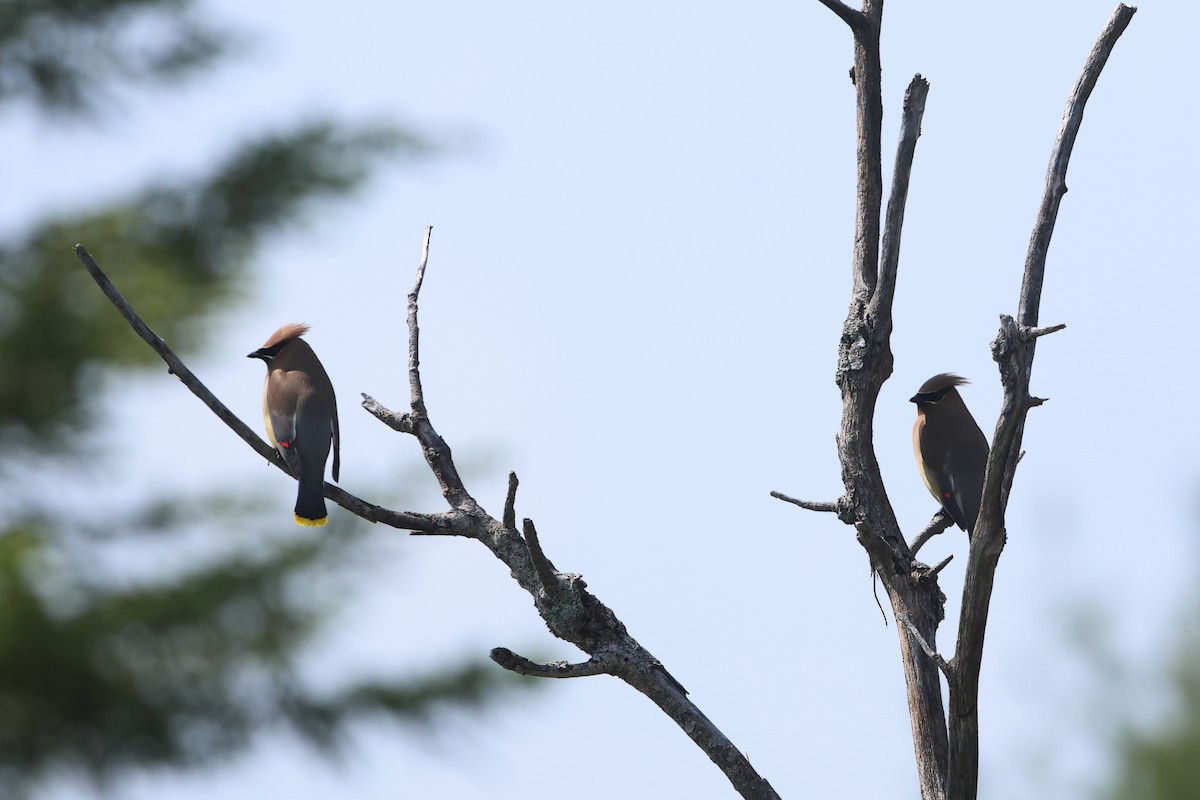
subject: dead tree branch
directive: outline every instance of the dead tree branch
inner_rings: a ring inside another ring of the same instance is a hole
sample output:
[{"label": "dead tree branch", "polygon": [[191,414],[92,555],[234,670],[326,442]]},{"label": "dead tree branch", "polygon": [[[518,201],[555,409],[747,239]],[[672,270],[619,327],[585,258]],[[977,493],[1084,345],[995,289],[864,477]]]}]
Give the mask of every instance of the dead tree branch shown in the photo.
[{"label": "dead tree branch", "polygon": [[771,491],[770,495],[775,498],[804,509],[816,512],[842,514],[846,512],[847,506],[843,499],[832,501],[811,501],[794,498],[777,491]]},{"label": "dead tree branch", "polygon": [[[473,521],[475,537],[509,568],[516,581],[533,597],[535,605],[552,633],[578,647],[593,658],[587,665],[562,668],[572,675],[608,673],[622,679],[651,699],[693,739],[725,774],[743,798],[777,798],[775,791],[754,769],[742,753],[692,703],[682,685],[672,677],[654,656],[629,635],[623,623],[588,590],[581,576],[557,571],[543,553],[533,523],[526,519],[523,536],[515,530],[515,523],[508,525],[489,516],[468,492],[455,468],[450,449],[431,424],[425,405],[419,370],[419,346],[418,301],[427,262],[430,232],[427,228],[417,281],[408,298],[409,366],[411,396],[411,434],[417,438],[446,499],[453,509]],[[501,666],[517,665],[526,675],[560,671],[517,657],[507,659],[499,648]],[[371,411],[383,419],[391,413],[379,406]],[[510,497],[515,497],[515,480],[510,486]]]},{"label": "dead tree branch", "polygon": [[[500,647],[492,651],[493,661],[522,674],[544,677],[575,677],[607,673],[621,679],[656,703],[718,766],[741,796],[758,800],[779,800],[776,792],[723,733],[690,700],[685,689],[654,656],[629,635],[623,623],[587,589],[581,576],[557,571],[542,552],[533,523],[526,519],[523,534],[515,529],[515,476],[511,477],[502,521],[489,516],[469,493],[458,472],[448,445],[431,425],[424,398],[419,369],[418,301],[428,260],[430,232],[427,228],[415,285],[408,296],[410,411],[398,415],[365,394],[362,406],[394,430],[415,436],[451,510],[432,514],[391,511],[368,503],[336,487],[325,483],[325,496],[360,517],[420,534],[458,535],[478,540],[509,568],[515,579],[530,595],[550,631],[588,654],[589,660],[579,664],[538,664]],[[262,457],[288,474],[275,450],[257,436],[204,386],[160,337],[144,323],[81,244],[74,249],[94,280],[138,335],[157,352],[186,386]]]},{"label": "dead tree branch", "polygon": [[490,652],[490,657],[494,662],[508,670],[527,676],[549,678],[568,678],[592,676],[610,673],[610,668],[603,656],[595,656],[586,662],[574,663],[559,661],[546,664],[535,662],[517,654],[506,648],[497,647]]},{"label": "dead tree branch", "polygon": [[1039,309],[1048,250],[1062,197],[1066,192],[1067,167],[1088,99],[1115,44],[1132,19],[1136,9],[1122,4],[1114,11],[1088,57],[1081,74],[1069,96],[1060,131],[1052,150],[1043,196],[1031,236],[1021,289],[1017,319],[1003,315],[998,336],[992,343],[993,356],[998,363],[1004,395],[987,468],[979,520],[976,526],[965,574],[962,608],[950,686],[949,736],[951,745],[948,795],[969,800],[976,796],[978,780],[978,689],[986,626],[996,567],[1006,540],[1004,510],[1020,456],[1027,411],[1039,403],[1028,393],[1037,337],[1063,326],[1037,329]]},{"label": "dead tree branch", "polygon": [[[83,245],[76,244],[74,251],[100,289],[134,330],[167,364],[169,373],[174,375],[222,421],[263,458],[289,476],[293,477],[276,450],[257,435],[235,415],[204,385],[163,340],[141,318],[120,293]],[[451,513],[425,514],[398,512],[370,504],[334,485],[326,483],[324,487],[326,497],[362,519],[406,530],[434,533],[451,532],[459,523]]]},{"label": "dead tree branch", "polygon": [[857,30],[865,26],[867,19],[864,13],[848,6],[838,0],[818,0],[824,5],[832,11],[848,25],[853,30]]},{"label": "dead tree branch", "polygon": [[939,509],[926,526],[917,536],[909,546],[911,552],[913,556],[933,537],[942,533],[954,525],[953,521],[943,509]]},{"label": "dead tree branch", "polygon": [[[838,352],[837,380],[844,406],[838,444],[845,492],[844,513],[838,515],[854,525],[873,568],[880,575],[897,619],[921,793],[923,800],[974,799],[978,776],[978,671],[996,561],[1004,543],[1003,510],[1018,460],[1027,409],[1040,403],[1028,393],[1035,340],[1063,326],[1038,327],[1038,307],[1048,245],[1065,185],[1065,171],[1084,106],[1107,57],[1134,10],[1120,5],[1098,42],[1069,101],[1063,128],[1054,149],[1041,208],[1029,248],[1017,320],[1003,316],[1000,334],[993,344],[1006,396],[989,459],[982,513],[972,541],[955,659],[947,661],[937,653],[935,633],[943,615],[944,598],[936,582],[946,560],[932,569],[915,560],[914,554],[932,536],[948,527],[950,521],[936,517],[909,546],[902,537],[883,485],[873,446],[873,411],[883,382],[891,375],[892,302],[898,273],[900,236],[914,152],[929,85],[919,75],[906,92],[896,166],[880,245],[880,215],[882,198],[879,34],[883,0],[864,0],[863,9],[857,13],[836,0],[819,0],[850,26],[854,37],[855,66],[852,72],[857,102],[857,204],[852,258],[853,293]],[[947,675],[951,698],[949,719],[944,714],[938,669]],[[799,502],[787,497],[780,498],[817,511],[843,510],[835,505]]]},{"label": "dead tree branch", "polygon": [[[903,625],[908,628],[922,650],[930,659],[934,660],[943,673],[949,676],[951,672],[951,668],[948,662],[938,653],[933,649],[907,617],[897,617],[898,621]],[[948,563],[950,556],[943,563]]]},{"label": "dead tree branch", "polygon": [[929,88],[929,82],[917,74],[912,80],[905,94],[899,143],[893,173],[893,179],[883,227],[879,285],[871,300],[869,314],[878,321],[890,325],[892,320],[892,307],[898,271],[902,228],[914,156]]},{"label": "dead tree branch", "polygon": [[882,107],[879,39],[883,0],[865,0],[859,19],[826,2],[852,28],[854,40],[854,84],[857,113],[857,197],[852,265],[853,286],[850,306],[840,341],[836,377],[844,405],[838,444],[847,513],[839,517],[856,528],[858,538],[888,594],[894,616],[909,621],[898,629],[921,796],[926,800],[945,799],[948,743],[938,664],[925,651],[936,652],[936,629],[944,615],[944,599],[935,574],[916,562],[900,530],[883,483],[873,443],[874,411],[881,387],[892,373],[892,303],[896,282],[903,220],[914,154],[930,84],[916,75],[906,91],[881,256],[882,166]]},{"label": "dead tree branch", "polygon": [[[1028,392],[1037,339],[1065,326],[1038,327],[1040,299],[1049,245],[1066,185],[1067,167],[1086,104],[1110,53],[1136,10],[1120,4],[1093,49],[1068,100],[1062,127],[1053,149],[1045,189],[1028,250],[1016,319],[1005,314],[991,351],[999,366],[1004,398],[989,457],[981,510],[970,548],[955,655],[948,661],[938,653],[936,639],[945,599],[936,581],[948,558],[931,569],[914,558],[927,539],[949,526],[949,519],[936,517],[909,546],[901,533],[883,483],[873,444],[873,418],[881,387],[893,371],[890,337],[906,198],[929,85],[916,75],[906,91],[888,207],[883,215],[881,69],[879,47],[883,0],[865,0],[859,11],[838,0],[818,0],[849,26],[853,36],[857,131],[857,184],[850,305],[839,345],[836,380],[843,402],[838,448],[845,494],[833,502],[808,502],[772,492],[778,498],[810,510],[833,513],[856,530],[857,539],[883,583],[896,618],[922,800],[973,800],[978,784],[978,686],[986,625],[996,567],[1006,539],[1004,512],[1018,462],[1027,412],[1043,402]],[[418,302],[428,264],[430,233],[427,228],[415,282],[407,297],[409,411],[396,414],[366,394],[362,406],[391,428],[417,440],[450,510],[438,513],[397,512],[373,505],[327,483],[324,495],[359,517],[423,535],[456,535],[478,540],[496,556],[529,594],[550,632],[589,655],[585,662],[540,664],[501,647],[491,651],[496,663],[520,674],[552,678],[614,675],[647,696],[681,727],[724,773],[739,794],[746,798],[778,798],[774,790],[724,734],[691,702],[685,689],[592,593],[580,575],[558,571],[544,553],[531,520],[516,528],[516,475],[511,475],[501,520],[491,517],[471,495],[456,468],[451,449],[431,424],[420,377]],[[80,244],[74,249],[97,284],[131,326],[193,393],[265,460],[287,473],[279,455],[221,403],[134,311]],[[940,673],[945,674],[950,691],[949,716],[943,710]]]},{"label": "dead tree branch", "polygon": [[505,529],[515,530],[516,522],[516,511],[515,507],[516,499],[516,495],[519,483],[518,477],[515,472],[509,472],[508,486],[502,519]]}]

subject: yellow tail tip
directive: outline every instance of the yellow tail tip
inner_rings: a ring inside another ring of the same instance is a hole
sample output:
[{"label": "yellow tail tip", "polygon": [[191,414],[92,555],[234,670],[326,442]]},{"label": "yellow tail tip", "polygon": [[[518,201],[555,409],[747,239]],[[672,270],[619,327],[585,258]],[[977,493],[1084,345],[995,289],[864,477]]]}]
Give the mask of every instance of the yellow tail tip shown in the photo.
[{"label": "yellow tail tip", "polygon": [[317,519],[309,519],[296,514],[294,517],[296,524],[307,527],[321,527],[326,525],[328,521],[328,516]]}]

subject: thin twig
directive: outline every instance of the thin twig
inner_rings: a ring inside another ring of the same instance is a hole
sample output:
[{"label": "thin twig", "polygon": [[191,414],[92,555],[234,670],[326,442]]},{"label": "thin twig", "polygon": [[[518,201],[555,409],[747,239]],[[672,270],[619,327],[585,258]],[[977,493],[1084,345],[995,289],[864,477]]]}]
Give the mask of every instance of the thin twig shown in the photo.
[{"label": "thin twig", "polygon": [[946,675],[948,679],[951,678],[952,668],[945,658],[935,651],[908,618],[906,615],[901,614],[897,616],[898,621],[903,624],[925,654],[928,657],[935,662],[940,670]]},{"label": "thin twig", "polygon": [[429,255],[432,225],[427,225],[425,231],[421,260],[418,267],[414,286],[408,296],[408,312],[407,317],[409,332],[409,342],[408,367],[411,395],[411,406],[414,414],[423,417],[427,415],[419,369],[419,328],[417,324],[418,304],[419,295],[422,287]]},{"label": "thin twig", "polygon": [[1056,324],[1058,325],[1036,328],[1027,328],[1022,330],[1022,335],[1029,340],[1035,339],[1067,328],[1066,324]]},{"label": "thin twig", "polygon": [[497,647],[490,651],[490,658],[501,667],[522,675],[545,678],[572,678],[608,674],[610,670],[606,660],[600,655],[594,656],[585,662],[573,663],[562,661],[547,663],[535,662],[503,647]]},{"label": "thin twig", "polygon": [[871,570],[872,578],[872,593],[886,627],[888,627],[888,620],[887,615],[879,598],[878,591],[878,574],[877,570],[873,569]]},{"label": "thin twig", "polygon": [[363,407],[394,429],[414,435],[421,444],[426,461],[439,485],[446,501],[454,508],[477,518],[486,517],[482,509],[468,491],[458,471],[449,446],[433,427],[427,412],[420,373],[418,303],[428,264],[432,226],[425,228],[421,258],[413,287],[407,296],[408,362],[411,413],[402,415],[392,412],[365,393]]},{"label": "thin twig", "polygon": [[[259,455],[291,478],[295,478],[275,449],[256,434],[206,387],[160,336],[149,327],[119,291],[82,244],[76,244],[74,251],[100,289],[131,327],[163,360],[171,372],[224,423]],[[433,533],[450,533],[462,521],[451,514],[416,514],[392,511],[369,503],[326,481],[324,485],[325,497],[365,520],[386,524],[400,529]]]},{"label": "thin twig", "polygon": [[398,414],[389,410],[381,404],[373,397],[366,393],[359,393],[363,399],[362,407],[393,430],[404,433],[414,434],[414,422],[411,414]]},{"label": "thin twig", "polygon": [[809,501],[797,499],[776,491],[771,491],[770,495],[775,498],[811,511],[830,513],[839,513],[840,507],[838,501],[829,502],[819,501]]},{"label": "thin twig", "polygon": [[929,575],[934,576],[938,575],[953,559],[955,555],[951,554],[946,557],[929,571]]}]

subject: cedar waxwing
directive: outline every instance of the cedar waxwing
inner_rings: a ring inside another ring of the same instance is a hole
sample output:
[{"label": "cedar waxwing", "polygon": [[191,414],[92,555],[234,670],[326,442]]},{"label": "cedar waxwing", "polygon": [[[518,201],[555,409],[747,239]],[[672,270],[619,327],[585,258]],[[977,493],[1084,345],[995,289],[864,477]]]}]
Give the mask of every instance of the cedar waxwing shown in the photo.
[{"label": "cedar waxwing", "polygon": [[261,348],[247,356],[262,359],[268,366],[263,395],[263,414],[267,435],[299,482],[295,510],[295,523],[307,526],[324,526],[328,520],[323,491],[325,466],[332,441],[333,457],[333,481],[338,480],[340,466],[339,433],[335,394],[328,375],[311,347],[299,337],[309,330],[309,325],[289,324],[278,329]]},{"label": "cedar waxwing", "polygon": [[943,373],[930,378],[909,401],[917,404],[917,418],[913,430],[913,444],[918,467],[926,486],[957,525],[971,536],[978,516],[989,449],[987,439],[973,418],[955,387],[969,382],[953,374]]}]

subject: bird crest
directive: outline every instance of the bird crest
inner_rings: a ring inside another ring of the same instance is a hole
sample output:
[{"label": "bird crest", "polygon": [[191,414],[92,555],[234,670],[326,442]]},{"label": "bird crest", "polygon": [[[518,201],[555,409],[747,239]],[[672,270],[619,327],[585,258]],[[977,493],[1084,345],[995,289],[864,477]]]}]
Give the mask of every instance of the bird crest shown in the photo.
[{"label": "bird crest", "polygon": [[917,393],[919,395],[929,394],[970,383],[970,381],[952,373],[941,373],[927,380],[920,388]]},{"label": "bird crest", "polygon": [[283,326],[273,333],[269,339],[263,344],[262,349],[267,349],[291,340],[299,338],[310,330],[310,325],[301,323],[291,323]]}]

